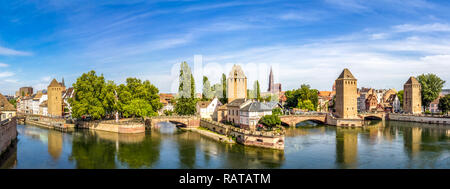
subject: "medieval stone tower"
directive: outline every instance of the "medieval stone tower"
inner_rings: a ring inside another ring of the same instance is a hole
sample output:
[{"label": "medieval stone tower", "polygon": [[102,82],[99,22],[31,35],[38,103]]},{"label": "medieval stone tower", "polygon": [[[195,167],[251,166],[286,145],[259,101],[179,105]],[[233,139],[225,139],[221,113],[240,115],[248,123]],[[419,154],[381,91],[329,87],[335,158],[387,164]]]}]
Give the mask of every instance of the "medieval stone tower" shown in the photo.
[{"label": "medieval stone tower", "polygon": [[335,107],[336,111],[335,113],[338,118],[351,119],[357,118],[357,80],[347,68],[345,68],[335,82],[336,84],[336,94]]},{"label": "medieval stone tower", "polygon": [[403,109],[405,113],[419,114],[422,112],[421,97],[421,86],[417,79],[413,77],[410,77],[408,81],[404,84],[404,90],[403,105]]},{"label": "medieval stone tower", "polygon": [[64,84],[60,83],[58,83],[56,79],[53,79],[47,89],[48,97],[48,114],[51,116],[62,116],[64,111],[63,109],[63,105],[64,103],[62,98],[62,94],[65,90],[65,88]]},{"label": "medieval stone tower", "polygon": [[238,99],[247,98],[247,78],[244,73],[242,69],[239,65],[234,65],[231,70],[228,77],[227,82],[227,93],[228,103],[232,102],[233,100]]}]

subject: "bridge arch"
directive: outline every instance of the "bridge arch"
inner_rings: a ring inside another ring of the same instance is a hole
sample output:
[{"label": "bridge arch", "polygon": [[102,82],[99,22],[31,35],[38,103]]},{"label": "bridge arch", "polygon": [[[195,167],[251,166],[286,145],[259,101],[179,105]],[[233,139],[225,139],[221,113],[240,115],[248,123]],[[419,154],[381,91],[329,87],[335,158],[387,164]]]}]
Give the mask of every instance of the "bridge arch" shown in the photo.
[{"label": "bridge arch", "polygon": [[156,127],[158,123],[165,122],[169,122],[174,124],[178,127],[198,127],[200,124],[200,118],[196,116],[153,116],[155,117],[150,117],[145,120],[146,126],[147,128],[151,128]]},{"label": "bridge arch", "polygon": [[382,120],[385,119],[381,116],[375,115],[371,115],[369,116],[364,116],[364,120]]},{"label": "bridge arch", "polygon": [[287,116],[280,116],[280,119],[282,123],[282,125],[296,126],[299,123],[307,121],[311,121],[317,123],[322,124],[326,122],[326,115],[289,115]]}]

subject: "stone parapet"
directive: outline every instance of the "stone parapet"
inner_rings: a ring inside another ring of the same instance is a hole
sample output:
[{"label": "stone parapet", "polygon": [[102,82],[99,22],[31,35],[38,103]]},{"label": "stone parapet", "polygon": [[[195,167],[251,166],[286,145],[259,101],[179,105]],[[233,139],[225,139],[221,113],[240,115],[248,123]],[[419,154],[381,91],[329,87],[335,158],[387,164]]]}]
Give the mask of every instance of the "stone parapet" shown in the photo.
[{"label": "stone parapet", "polygon": [[407,114],[388,114],[388,119],[391,120],[400,121],[415,122],[424,123],[435,124],[439,124],[450,125],[450,117],[446,117],[442,116],[443,117],[433,116],[422,116]]},{"label": "stone parapet", "polygon": [[5,152],[12,143],[17,140],[17,125],[16,118],[11,118],[10,120],[4,121],[0,123],[0,156]]},{"label": "stone parapet", "polygon": [[91,129],[94,130],[105,131],[119,133],[144,133],[145,131],[145,127],[144,123],[134,122],[127,122],[127,125],[122,122],[115,123],[110,121],[77,121],[75,124],[77,128]]}]

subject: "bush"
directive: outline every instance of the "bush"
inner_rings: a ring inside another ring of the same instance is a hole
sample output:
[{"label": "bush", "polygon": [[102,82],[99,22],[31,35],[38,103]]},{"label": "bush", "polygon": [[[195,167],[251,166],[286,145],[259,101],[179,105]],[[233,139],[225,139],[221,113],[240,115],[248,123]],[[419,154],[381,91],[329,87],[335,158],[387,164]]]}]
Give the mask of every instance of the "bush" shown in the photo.
[{"label": "bush", "polygon": [[259,123],[263,124],[264,126],[271,127],[271,128],[277,126],[277,125],[281,125],[281,121],[278,115],[266,115],[262,117],[259,121]]},{"label": "bush", "polygon": [[272,114],[275,115],[282,115],[282,109],[280,108],[275,108],[272,110]]},{"label": "bush", "polygon": [[431,113],[428,109],[427,111],[426,109],[425,114],[431,114]]}]

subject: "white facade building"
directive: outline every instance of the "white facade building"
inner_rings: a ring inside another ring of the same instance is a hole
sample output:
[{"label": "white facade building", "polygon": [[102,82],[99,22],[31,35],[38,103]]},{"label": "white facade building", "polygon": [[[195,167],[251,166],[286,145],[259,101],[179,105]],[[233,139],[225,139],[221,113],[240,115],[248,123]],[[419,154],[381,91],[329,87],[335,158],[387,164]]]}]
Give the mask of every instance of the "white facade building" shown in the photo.
[{"label": "white facade building", "polygon": [[213,100],[209,101],[201,101],[197,103],[197,112],[200,116],[201,118],[210,119],[212,120],[213,119],[217,117],[217,110],[219,106],[222,106],[222,104],[218,99],[216,96]]},{"label": "white facade building", "polygon": [[241,128],[245,128],[253,130],[257,127],[256,126],[261,118],[262,117],[266,115],[272,115],[272,109],[276,106],[271,107],[271,105],[265,103],[259,102],[252,102],[244,106],[239,110],[240,120],[240,124]]}]

